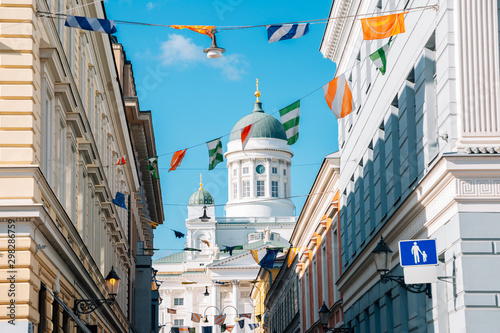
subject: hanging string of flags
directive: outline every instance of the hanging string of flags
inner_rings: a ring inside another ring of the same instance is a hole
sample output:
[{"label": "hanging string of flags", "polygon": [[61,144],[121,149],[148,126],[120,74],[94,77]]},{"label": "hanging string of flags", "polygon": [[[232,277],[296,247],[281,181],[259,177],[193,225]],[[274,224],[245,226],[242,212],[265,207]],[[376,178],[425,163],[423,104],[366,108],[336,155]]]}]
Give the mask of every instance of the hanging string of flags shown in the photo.
[{"label": "hanging string of flags", "polygon": [[[177,29],[188,29],[213,38],[215,33],[224,30],[232,30],[249,28],[266,27],[269,43],[290,39],[300,38],[309,32],[309,23],[326,23],[330,20],[342,18],[352,18],[360,20],[364,40],[376,40],[390,37],[389,42],[368,56],[373,62],[382,75],[386,73],[387,55],[393,36],[405,32],[404,15],[416,10],[437,9],[437,5],[428,5],[401,10],[393,10],[379,13],[375,16],[363,17],[376,14],[362,14],[313,20],[276,24],[245,26],[221,27],[202,25],[164,25],[116,20],[109,20],[38,11],[37,16],[60,19],[66,17],[65,26],[110,34],[116,32],[116,23],[167,27]],[[345,74],[348,69],[326,84],[322,86],[326,102],[329,108],[338,119],[348,116],[354,108],[352,92]],[[290,146],[297,142],[299,135],[300,101],[318,88],[286,107],[279,110],[281,121],[286,131],[287,142]],[[230,133],[213,140],[206,142],[209,154],[209,170],[213,170],[217,165],[223,161],[223,154],[221,138],[232,134]],[[187,148],[173,152],[169,172],[175,170],[180,167],[187,150],[203,144],[198,144]],[[248,125],[241,130],[241,142],[243,152],[258,120],[254,123]],[[159,179],[157,168],[157,156],[148,158],[148,169],[154,178]],[[113,203],[126,209],[124,202],[117,191],[117,198],[113,199]],[[117,165],[127,164],[124,156],[118,161]],[[167,153],[159,156],[168,155],[172,153]],[[380,14],[392,13],[388,15],[380,15]]]}]

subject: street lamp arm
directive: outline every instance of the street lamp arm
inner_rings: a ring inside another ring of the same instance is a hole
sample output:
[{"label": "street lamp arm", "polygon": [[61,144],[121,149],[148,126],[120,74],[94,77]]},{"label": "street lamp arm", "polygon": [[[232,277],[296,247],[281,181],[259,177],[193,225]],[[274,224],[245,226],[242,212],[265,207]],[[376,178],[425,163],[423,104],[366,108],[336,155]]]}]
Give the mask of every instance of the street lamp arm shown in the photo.
[{"label": "street lamp arm", "polygon": [[109,299],[82,299],[80,300],[76,299],[74,305],[74,310],[75,314],[79,315],[82,314],[88,314],[94,311],[101,306],[106,303],[110,305],[115,301],[114,297]]},{"label": "street lamp arm", "polygon": [[211,308],[215,308],[220,315],[220,310],[215,306],[211,306],[207,307],[204,311],[204,317],[206,317],[206,311]]},{"label": "street lamp arm", "polygon": [[224,307],[222,311],[223,314],[224,312],[224,310],[229,307],[230,307],[236,310],[236,313],[239,317],[239,313],[237,309],[237,308],[231,305],[228,305]]},{"label": "street lamp arm", "polygon": [[385,284],[390,281],[393,281],[397,283],[408,291],[414,293],[425,293],[429,298],[433,297],[431,295],[431,289],[430,284],[406,284],[404,281],[404,277],[402,276],[395,276],[387,274],[383,274],[385,275],[381,275],[381,281],[384,285]]}]

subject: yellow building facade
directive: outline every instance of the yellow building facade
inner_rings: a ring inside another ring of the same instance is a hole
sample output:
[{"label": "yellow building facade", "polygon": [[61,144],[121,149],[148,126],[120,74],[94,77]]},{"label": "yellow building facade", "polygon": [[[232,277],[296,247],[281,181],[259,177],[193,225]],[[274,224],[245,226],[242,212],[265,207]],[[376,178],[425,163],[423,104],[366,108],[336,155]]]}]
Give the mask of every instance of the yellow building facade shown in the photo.
[{"label": "yellow building facade", "polygon": [[[1,0],[0,5],[0,332],[141,332],[134,329],[135,257],[144,253],[143,248],[152,248],[154,221],[162,223],[163,213],[159,180],[148,174],[146,158],[157,155],[150,112],[140,112],[131,68],[119,43],[112,43],[110,35],[64,27],[64,20],[45,17],[36,12],[61,12],[81,16],[106,18],[104,5],[100,2],[83,5],[75,0]],[[104,280],[113,267],[120,279],[120,287],[113,303],[102,305],[89,314],[76,314],[75,302],[82,299],[109,299]],[[126,210],[111,203],[117,192],[124,193]],[[126,164],[116,165],[120,158],[125,156]]]}]

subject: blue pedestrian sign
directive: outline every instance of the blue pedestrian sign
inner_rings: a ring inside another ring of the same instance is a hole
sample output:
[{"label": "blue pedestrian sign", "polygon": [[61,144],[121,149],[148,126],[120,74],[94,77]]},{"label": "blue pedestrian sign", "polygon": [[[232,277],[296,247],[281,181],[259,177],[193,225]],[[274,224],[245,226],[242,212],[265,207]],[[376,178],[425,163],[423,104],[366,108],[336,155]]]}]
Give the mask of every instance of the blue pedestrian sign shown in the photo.
[{"label": "blue pedestrian sign", "polygon": [[399,241],[399,247],[400,263],[402,267],[409,266],[414,266],[437,265],[438,263],[436,244],[436,239],[418,239],[416,240],[407,240]]}]

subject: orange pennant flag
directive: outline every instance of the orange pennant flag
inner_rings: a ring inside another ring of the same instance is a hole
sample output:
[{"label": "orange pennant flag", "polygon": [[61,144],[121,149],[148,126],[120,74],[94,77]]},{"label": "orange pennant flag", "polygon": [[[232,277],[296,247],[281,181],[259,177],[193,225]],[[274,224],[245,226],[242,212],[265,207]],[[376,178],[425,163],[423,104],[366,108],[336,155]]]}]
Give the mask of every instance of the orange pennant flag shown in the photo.
[{"label": "orange pennant flag", "polygon": [[242,150],[244,150],[246,145],[248,142],[252,134],[254,126],[252,125],[254,124],[250,124],[242,129],[241,138],[242,146]]},{"label": "orange pennant flag", "polygon": [[204,34],[210,37],[214,36],[213,35],[212,30],[215,29],[215,26],[211,26],[193,25],[170,25],[171,28],[178,29],[184,29],[186,28],[193,31],[197,32],[201,34]]},{"label": "orange pennant flag", "polygon": [[175,152],[172,158],[171,165],[171,169],[170,167],[169,172],[175,170],[180,166],[183,159],[185,155],[187,149],[183,149],[185,150],[180,150]]},{"label": "orange pennant flag", "polygon": [[363,40],[373,40],[386,38],[391,36],[405,32],[404,18],[404,14],[409,12],[403,12],[405,13],[394,14],[361,19],[362,28],[363,32]]},{"label": "orange pennant flag", "polygon": [[124,156],[120,158],[116,164],[117,165],[125,165],[126,163],[125,157]]},{"label": "orange pennant flag", "polygon": [[345,74],[342,74],[323,86],[323,90],[327,104],[337,118],[342,118],[348,115],[352,112],[354,103],[353,102],[352,93],[347,81],[345,78]]}]

